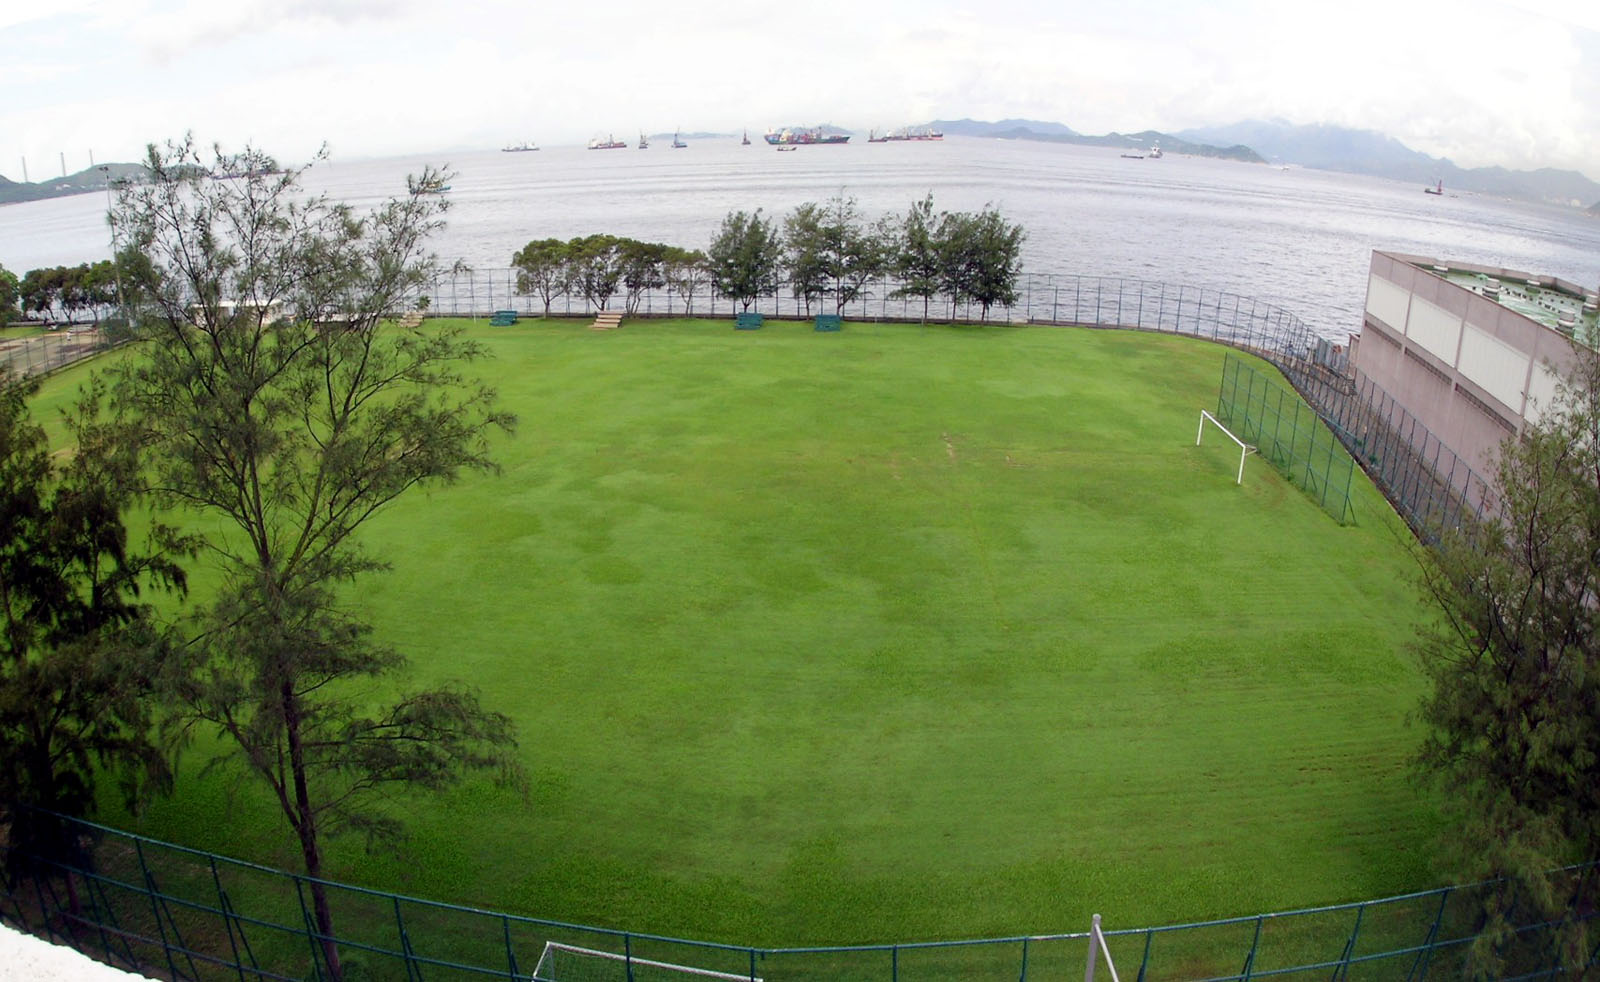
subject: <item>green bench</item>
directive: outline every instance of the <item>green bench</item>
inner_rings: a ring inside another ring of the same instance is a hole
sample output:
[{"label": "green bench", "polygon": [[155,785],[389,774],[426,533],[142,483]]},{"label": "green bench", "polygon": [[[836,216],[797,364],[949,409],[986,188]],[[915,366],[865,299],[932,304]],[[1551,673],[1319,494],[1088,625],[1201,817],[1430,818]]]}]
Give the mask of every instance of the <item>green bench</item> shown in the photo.
[{"label": "green bench", "polygon": [[815,318],[814,330],[818,332],[836,332],[842,330],[842,317],[838,315],[819,314]]},{"label": "green bench", "polygon": [[493,312],[489,322],[491,326],[508,326],[515,325],[518,321],[517,311],[513,310],[499,310]]},{"label": "green bench", "polygon": [[752,330],[761,329],[763,322],[763,318],[760,313],[746,312],[737,314],[736,330]]}]

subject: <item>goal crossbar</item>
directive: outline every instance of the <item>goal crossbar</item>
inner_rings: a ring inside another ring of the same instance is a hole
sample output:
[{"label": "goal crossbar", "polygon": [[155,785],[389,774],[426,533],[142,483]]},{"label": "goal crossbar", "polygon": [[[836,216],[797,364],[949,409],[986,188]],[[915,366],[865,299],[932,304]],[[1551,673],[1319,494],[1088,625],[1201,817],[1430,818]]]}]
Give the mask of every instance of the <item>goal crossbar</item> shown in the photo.
[{"label": "goal crossbar", "polygon": [[659,969],[668,972],[731,982],[765,982],[761,977],[748,974],[731,973],[647,959],[620,953],[589,948],[552,941],[547,941],[533,975],[534,982],[561,982],[554,976],[547,976],[542,970],[553,952],[624,963],[628,965]]},{"label": "goal crossbar", "polygon": [[1241,453],[1236,480],[1236,484],[1242,484],[1243,471],[1246,457],[1251,453],[1256,452],[1257,448],[1248,444],[1230,431],[1227,427],[1206,410],[1201,409],[1197,432],[1196,447],[1201,445],[1206,422],[1210,422],[1218,429],[1241,448]]}]

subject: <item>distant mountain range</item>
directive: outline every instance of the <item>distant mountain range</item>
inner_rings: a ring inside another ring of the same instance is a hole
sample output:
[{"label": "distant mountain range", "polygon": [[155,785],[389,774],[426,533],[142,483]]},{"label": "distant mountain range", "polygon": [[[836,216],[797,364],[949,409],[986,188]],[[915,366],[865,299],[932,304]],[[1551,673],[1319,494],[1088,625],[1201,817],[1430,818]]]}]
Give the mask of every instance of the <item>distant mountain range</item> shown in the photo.
[{"label": "distant mountain range", "polygon": [[[1062,123],[1022,119],[993,120],[933,120],[923,125],[950,135],[1063,143],[1145,151],[1158,143],[1163,152],[1254,162],[1266,162],[1374,176],[1429,185],[1442,182],[1446,189],[1577,207],[1592,203],[1585,211],[1600,218],[1600,185],[1577,171],[1543,168],[1531,171],[1514,171],[1499,167],[1462,168],[1447,159],[1430,157],[1378,132],[1324,125],[1295,125],[1279,120],[1242,122],[1226,126],[1193,128],[1169,134],[1152,130],[1095,136],[1078,133]],[[110,180],[142,180],[146,173],[143,165],[120,163],[93,167],[61,178],[32,183],[15,182],[0,176],[0,204],[104,190]],[[684,139],[716,139],[728,134],[686,133]],[[822,132],[846,134],[851,132],[830,125],[821,127]]]},{"label": "distant mountain range", "polygon": [[1444,158],[1436,158],[1411,149],[1382,133],[1325,125],[1295,125],[1279,120],[1242,122],[1226,126],[1194,128],[1171,133],[1148,131],[1130,134],[1082,135],[1059,123],[1017,119],[987,122],[965,119],[930,123],[946,132],[983,137],[1036,140],[1113,147],[1147,147],[1159,142],[1165,152],[1282,164],[1359,174],[1431,185],[1441,182],[1447,189],[1576,207],[1595,202],[1587,211],[1600,216],[1600,185],[1576,171],[1546,168],[1530,171],[1514,171],[1499,167],[1463,168]]},{"label": "distant mountain range", "polygon": [[1115,132],[1099,136],[1081,134],[1060,123],[1013,119],[990,122],[962,119],[933,121],[925,125],[949,134],[1005,139],[1042,141],[1117,148],[1125,150],[1145,150],[1159,143],[1163,152],[1254,162],[1266,162],[1251,147],[1244,145],[1220,146],[1150,130],[1126,134]]},{"label": "distant mountain range", "polygon": [[1271,161],[1342,172],[1364,174],[1431,185],[1441,181],[1449,189],[1579,207],[1587,202],[1600,203],[1600,184],[1575,171],[1546,168],[1530,171],[1514,171],[1499,167],[1463,168],[1444,158],[1436,158],[1410,149],[1394,139],[1377,132],[1322,125],[1295,125],[1279,120],[1241,122],[1230,126],[1190,129],[1177,134],[1188,139],[1244,142]]}]

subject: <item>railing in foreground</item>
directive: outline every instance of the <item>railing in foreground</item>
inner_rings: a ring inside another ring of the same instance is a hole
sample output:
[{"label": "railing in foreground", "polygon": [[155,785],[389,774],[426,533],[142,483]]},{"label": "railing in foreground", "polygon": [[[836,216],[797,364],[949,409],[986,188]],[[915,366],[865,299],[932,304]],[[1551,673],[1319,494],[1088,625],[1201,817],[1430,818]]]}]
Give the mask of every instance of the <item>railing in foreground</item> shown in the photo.
[{"label": "railing in foreground", "polygon": [[[1104,931],[1103,944],[1092,931],[976,940],[797,948],[771,948],[711,943],[583,926],[431,901],[326,881],[345,979],[531,979],[547,944],[611,956],[599,977],[617,979],[723,976],[766,980],[1012,980],[1076,978],[1098,949],[1102,980],[1113,960],[1123,980],[1290,979],[1456,979],[1464,976],[1466,950],[1477,933],[1486,884],[1446,888],[1357,903],[1172,926]],[[0,916],[22,929],[78,948],[111,964],[170,980],[292,980],[331,978],[310,911],[310,879],[90,823],[66,820],[82,854],[72,862],[22,862],[32,870],[6,879]],[[1503,953],[1523,979],[1559,975],[1551,924],[1523,924]],[[1574,901],[1593,901],[1598,868],[1591,864],[1557,874]]]}]

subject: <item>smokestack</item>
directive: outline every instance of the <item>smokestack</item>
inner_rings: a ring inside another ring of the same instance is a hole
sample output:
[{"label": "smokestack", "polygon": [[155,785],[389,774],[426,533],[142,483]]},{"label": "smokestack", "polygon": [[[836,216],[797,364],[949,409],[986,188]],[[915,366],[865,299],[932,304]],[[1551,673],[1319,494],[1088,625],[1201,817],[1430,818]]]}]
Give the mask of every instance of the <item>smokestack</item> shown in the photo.
[{"label": "smokestack", "polygon": [[59,152],[60,156],[61,169],[62,173],[61,175],[64,179],[67,174],[64,156],[64,152]]},{"label": "smokestack", "polygon": [[21,157],[23,177],[23,183],[29,183],[26,161],[25,156]]},{"label": "smokestack", "polygon": [[95,165],[93,151],[91,147],[88,152],[90,168],[92,169]]}]

